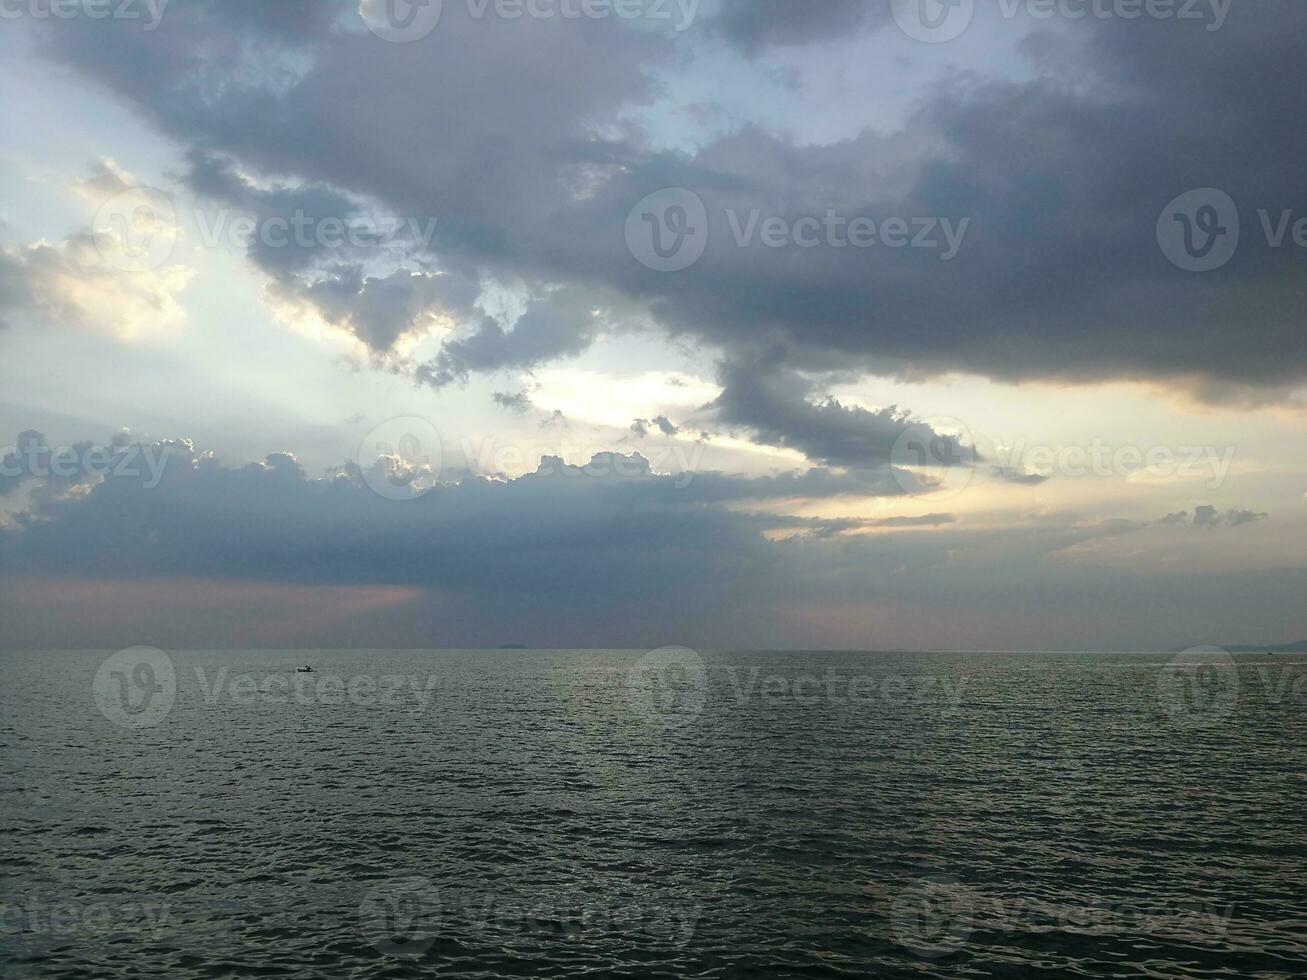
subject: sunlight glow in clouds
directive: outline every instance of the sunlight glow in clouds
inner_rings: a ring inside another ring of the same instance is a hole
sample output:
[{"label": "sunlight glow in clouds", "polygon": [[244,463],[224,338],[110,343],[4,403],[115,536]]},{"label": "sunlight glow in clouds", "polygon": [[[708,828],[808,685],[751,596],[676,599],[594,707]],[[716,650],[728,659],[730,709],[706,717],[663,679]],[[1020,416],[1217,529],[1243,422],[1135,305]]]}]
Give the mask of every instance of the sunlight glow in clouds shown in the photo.
[{"label": "sunlight glow in clouds", "polygon": [[[212,581],[216,559],[184,531],[187,513],[229,519],[245,550],[222,573],[245,598],[264,588],[294,609],[286,641],[313,633],[324,604],[295,590],[344,589],[333,628],[370,626],[407,643],[473,638],[496,617],[547,624],[552,641],[624,642],[679,622],[668,639],[914,645],[956,645],[1040,644],[1063,647],[1298,638],[1307,510],[1307,363],[1296,246],[1260,237],[1255,214],[1307,208],[1300,106],[1307,13],[1290,0],[1231,6],[1218,23],[1054,16],[982,4],[956,39],[922,44],[881,5],[705,2],[685,29],[610,19],[479,16],[448,0],[430,32],[393,44],[363,21],[353,0],[169,4],[153,31],[115,19],[9,19],[0,33],[0,75],[7,89],[0,161],[0,445],[34,429],[59,446],[106,439],[125,426],[159,441],[187,437],[215,455],[178,464],[177,484],[137,494],[112,481],[0,478],[0,574],[34,576],[53,559],[32,549],[108,520],[123,540],[104,540],[67,610],[140,582],[153,562],[185,582]],[[789,227],[833,212],[846,218],[968,221],[966,240],[947,264],[922,249],[734,242],[730,219],[755,213]],[[350,467],[370,434],[405,417],[433,428],[449,470],[440,490],[396,513],[376,509]],[[1170,260],[1156,230],[1168,201],[1208,185],[1242,208],[1242,234],[1221,269],[1195,274]],[[401,222],[393,242],[229,235],[234,220],[349,228],[379,215]],[[665,252],[691,242],[695,260],[671,272],[641,259],[631,229]],[[106,222],[105,207],[129,194],[160,195],[167,205]],[[216,626],[195,589],[177,591],[174,621]],[[698,212],[638,213],[670,189]],[[56,619],[37,617],[26,636],[58,642]],[[139,537],[166,518],[174,536],[138,550]],[[307,556],[317,542],[333,556],[325,584]],[[0,615],[14,612],[17,592],[0,586]],[[1003,594],[1027,596],[1007,616],[995,607]]]}]

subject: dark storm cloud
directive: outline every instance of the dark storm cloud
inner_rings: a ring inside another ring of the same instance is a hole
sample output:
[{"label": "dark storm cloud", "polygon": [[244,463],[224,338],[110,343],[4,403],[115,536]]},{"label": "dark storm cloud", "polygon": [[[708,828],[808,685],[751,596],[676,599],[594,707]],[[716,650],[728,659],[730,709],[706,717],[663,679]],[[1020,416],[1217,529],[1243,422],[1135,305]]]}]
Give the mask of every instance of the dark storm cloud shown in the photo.
[{"label": "dark storm cloud", "polygon": [[530,409],[532,405],[528,392],[520,391],[516,393],[500,392],[493,393],[492,398],[495,404],[502,408],[518,413],[524,413]]},{"label": "dark storm cloud", "polygon": [[429,327],[429,317],[480,318],[473,308],[481,287],[457,275],[445,275],[408,267],[429,261],[427,245],[438,219],[387,214],[324,184],[260,187],[235,170],[230,160],[193,151],[185,182],[194,192],[221,208],[202,216],[211,231],[225,231],[236,218],[229,208],[250,216],[255,225],[244,241],[247,257],[272,279],[271,291],[282,300],[308,303],[328,322],[352,333],[376,353],[387,353],[404,333]]},{"label": "dark storm cloud", "polygon": [[71,445],[52,445],[44,434],[35,430],[20,432],[12,443],[0,447],[0,500],[23,488],[31,490],[26,509],[18,512],[18,523],[25,524],[32,516],[58,507],[61,503],[110,479],[117,481],[117,486],[153,489],[160,480],[170,457],[176,453],[190,460],[193,446],[187,441],[169,441],[147,444],[137,441],[124,429],[105,442],[83,440]]},{"label": "dark storm cloud", "polygon": [[491,317],[481,317],[475,333],[445,342],[436,358],[418,368],[418,379],[439,388],[468,378],[469,374],[517,368],[527,368],[538,363],[580,353],[590,345],[600,328],[600,320],[593,315],[591,298],[580,290],[572,289],[537,298],[508,331]]},{"label": "dark storm cloud", "polygon": [[769,529],[810,526],[806,519],[741,513],[718,506],[724,502],[875,490],[865,479],[819,472],[758,479],[721,474],[659,475],[638,455],[599,454],[583,467],[545,456],[536,473],[506,482],[473,478],[437,487],[418,499],[399,502],[376,495],[354,463],[325,478],[310,478],[290,454],[273,454],[261,463],[231,469],[181,443],[168,443],[171,454],[156,486],[128,478],[82,479],[86,493],[54,492],[33,497],[32,509],[18,525],[0,533],[0,563],[8,573],[74,572],[115,577],[184,574],[299,582],[398,584],[452,588],[613,589],[649,586],[672,574],[688,589],[718,570],[741,576],[772,548],[761,535]]},{"label": "dark storm cloud", "polygon": [[[356,465],[314,479],[286,452],[248,466],[228,467],[186,442],[168,442],[169,460],[158,483],[118,475],[32,495],[30,509],[0,528],[0,567],[6,583],[35,582],[29,591],[0,589],[1,644],[84,642],[92,625],[54,615],[63,582],[103,583],[104,602],[112,602],[114,583],[191,582],[195,605],[149,609],[156,622],[123,609],[111,621],[123,644],[164,635],[183,645],[215,642],[206,582],[319,586],[389,586],[423,590],[411,610],[361,620],[356,633],[342,634],[339,620],[296,626],[295,643],[433,643],[449,636],[483,644],[510,626],[539,643],[688,642],[746,637],[760,646],[881,636],[870,620],[846,633],[814,631],[829,609],[849,613],[866,603],[887,603],[925,618],[910,629],[917,644],[977,647],[967,621],[984,623],[1001,609],[1007,644],[1018,621],[1022,645],[1131,645],[1141,637],[1175,646],[1173,623],[1183,621],[1201,643],[1251,609],[1284,629],[1303,587],[1302,570],[1165,577],[1065,563],[1051,576],[1049,563],[1065,552],[1149,532],[1148,525],[1119,520],[1084,522],[1071,514],[1043,516],[1011,526],[968,527],[945,513],[874,519],[795,518],[739,511],[746,502],[870,492],[865,476],[812,471],[762,480],[709,473],[683,486],[675,475],[658,475],[637,455],[599,454],[584,467],[545,457],[536,473],[506,482],[470,478],[410,501],[387,500],[371,491]],[[56,606],[29,611],[14,596],[51,596]],[[113,441],[120,451],[135,444],[125,437]],[[802,616],[787,622],[782,608]]]},{"label": "dark storm cloud", "polygon": [[[630,108],[655,98],[655,73],[676,63],[673,38],[609,21],[474,21],[448,3],[439,29],[419,45],[390,45],[322,14],[286,12],[267,25],[250,9],[204,4],[176,8],[151,35],[103,22],[47,24],[47,49],[132,100],[169,136],[233,157],[251,171],[286,175],[383,202],[395,213],[439,216],[432,249],[441,269],[479,282],[481,269],[543,289],[559,285],[615,293],[648,307],[666,329],[703,340],[745,365],[760,350],[782,349],[795,369],[921,374],[964,370],[1002,379],[1165,378],[1208,394],[1243,385],[1282,386],[1307,377],[1302,256],[1291,247],[1270,249],[1258,226],[1257,209],[1298,208],[1307,200],[1307,130],[1301,109],[1306,77],[1307,8],[1294,0],[1238,5],[1218,32],[1187,20],[1083,19],[1032,36],[1025,45],[1039,76],[1028,82],[997,82],[970,75],[924,93],[919,110],[901,131],[809,146],[751,128],[731,133],[688,154],[656,151],[628,121]],[[421,377],[436,384],[574,354],[598,335],[583,318],[544,318],[521,330],[472,317]],[[1229,265],[1207,275],[1183,272],[1166,261],[1154,230],[1163,207],[1181,192],[1208,185],[1226,190],[1243,209],[1244,240]],[[622,240],[626,216],[641,197],[671,185],[697,191],[709,213],[709,240],[701,261],[679,274],[652,273],[631,259]],[[765,217],[933,221],[958,233],[954,255],[938,247],[740,247],[731,227]],[[837,32],[855,10],[831,3],[801,19],[792,4],[728,4],[718,25],[735,23],[735,42],[782,43]],[[394,337],[411,306],[394,303],[364,332],[378,344]],[[852,458],[865,451],[806,439],[819,459]],[[873,421],[831,406],[821,417],[868,426]],[[299,34],[282,29],[295,16],[306,18]],[[783,426],[772,435],[797,445]]]},{"label": "dark storm cloud", "polygon": [[[765,362],[733,361],[720,366],[721,394],[708,408],[724,425],[748,427],[758,443],[799,451],[807,457],[838,466],[865,468],[888,465],[897,442],[910,438],[925,446],[940,436],[930,425],[892,407],[875,411],[844,405],[834,398],[811,401],[812,383],[798,374]],[[974,449],[958,444],[954,463],[962,467],[976,462]],[[906,458],[895,461],[905,463],[912,461]]]}]

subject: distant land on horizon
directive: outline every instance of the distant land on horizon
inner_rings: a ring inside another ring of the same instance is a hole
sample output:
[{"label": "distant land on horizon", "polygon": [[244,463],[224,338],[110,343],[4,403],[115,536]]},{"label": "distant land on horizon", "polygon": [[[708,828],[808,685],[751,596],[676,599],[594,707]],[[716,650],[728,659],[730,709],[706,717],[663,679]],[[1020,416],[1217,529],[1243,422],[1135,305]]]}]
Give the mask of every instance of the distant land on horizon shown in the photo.
[{"label": "distant land on horizon", "polygon": [[[1019,654],[1152,654],[1181,653],[1194,649],[1195,645],[1176,646],[1170,650],[1084,650],[1016,649],[1008,650],[986,649],[841,647],[733,648],[701,647],[702,652],[730,650],[739,653],[796,652],[811,653],[974,654],[996,653]],[[624,646],[576,646],[572,647],[538,646],[516,643],[507,643],[491,647],[472,648],[454,647],[397,647],[392,649],[431,652],[449,651],[470,652],[513,651],[548,652],[563,650],[628,651],[638,652],[647,648]],[[373,649],[365,646],[331,647],[244,647],[207,645],[203,647],[181,645],[159,647],[172,652],[204,651],[209,652],[234,651],[288,654],[345,652]],[[1307,638],[1296,642],[1274,645],[1262,644],[1218,645],[1213,648],[1233,653],[1307,653]],[[0,652],[33,652],[52,653],[101,652],[114,648],[39,648],[7,644],[0,640]]]},{"label": "distant land on horizon", "polygon": [[1264,652],[1279,653],[1307,653],[1307,640],[1301,640],[1296,642],[1280,645],[1229,645],[1222,648],[1232,653]]}]

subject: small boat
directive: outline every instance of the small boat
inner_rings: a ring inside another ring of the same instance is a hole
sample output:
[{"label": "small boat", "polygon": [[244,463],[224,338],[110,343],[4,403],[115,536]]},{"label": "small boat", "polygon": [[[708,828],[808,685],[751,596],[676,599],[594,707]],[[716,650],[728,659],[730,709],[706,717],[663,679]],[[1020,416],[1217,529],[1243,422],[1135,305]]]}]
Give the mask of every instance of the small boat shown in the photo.
[{"label": "small boat", "polygon": [[309,673],[314,672],[314,668],[308,665],[296,669],[298,673]]}]

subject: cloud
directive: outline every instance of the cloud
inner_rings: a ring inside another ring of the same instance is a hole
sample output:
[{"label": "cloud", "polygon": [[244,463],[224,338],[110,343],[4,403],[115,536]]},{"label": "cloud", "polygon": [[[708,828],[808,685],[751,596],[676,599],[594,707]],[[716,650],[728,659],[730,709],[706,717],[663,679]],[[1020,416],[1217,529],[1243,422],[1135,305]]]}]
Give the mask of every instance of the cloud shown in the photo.
[{"label": "cloud", "polygon": [[[1121,520],[1082,521],[1068,514],[998,525],[966,525],[945,514],[853,518],[795,517],[747,510],[748,503],[869,492],[862,475],[818,470],[761,479],[703,472],[686,485],[674,474],[657,474],[641,456],[597,453],[584,467],[545,457],[535,472],[513,480],[465,479],[404,502],[377,496],[355,464],[315,478],[288,452],[249,465],[229,466],[185,441],[142,445],[121,436],[117,452],[169,449],[160,481],[110,472],[82,486],[32,494],[28,509],[0,529],[0,566],[10,587],[0,592],[7,642],[85,642],[92,620],[54,615],[51,598],[76,588],[78,609],[98,608],[93,596],[140,595],[151,582],[194,583],[171,609],[139,601],[117,613],[112,641],[212,644],[224,635],[204,596],[252,593],[260,582],[286,589],[374,590],[354,621],[309,616],[279,642],[322,645],[329,629],[339,642],[485,642],[510,627],[531,642],[667,642],[741,637],[764,646],[862,637],[862,645],[892,645],[900,613],[918,645],[979,646],[987,609],[1002,605],[1006,643],[1094,646],[1164,638],[1157,610],[1176,604],[1192,629],[1255,608],[1279,624],[1302,589],[1301,570],[1210,576],[1138,574],[1126,568],[1084,566],[1086,548],[1141,534],[1147,525]],[[832,632],[834,622],[880,618],[852,633]],[[611,606],[624,610],[620,621],[594,612]],[[15,594],[48,598],[13,604]]]},{"label": "cloud", "polygon": [[1269,513],[1243,509],[1229,509],[1223,512],[1211,505],[1200,505],[1195,508],[1191,515],[1188,511],[1174,512],[1154,523],[1160,526],[1188,526],[1210,530],[1223,526],[1235,528],[1269,519]]},{"label": "cloud", "polygon": [[138,181],[111,158],[103,157],[93,162],[88,176],[73,182],[72,187],[77,194],[98,207],[118,195],[131,190],[138,186]]},{"label": "cloud", "polygon": [[[747,427],[758,443],[801,452],[810,459],[838,466],[869,468],[888,466],[897,444],[910,438],[923,445],[941,437],[930,425],[892,407],[873,411],[855,406],[847,406],[830,397],[816,401],[810,400],[814,382],[795,372],[760,361],[731,361],[720,366],[721,394],[708,408],[722,425]],[[977,461],[974,448],[958,442],[952,444],[956,450],[955,465],[968,466]]]},{"label": "cloud", "polygon": [[527,368],[538,363],[581,353],[592,343],[602,326],[601,318],[596,316],[591,298],[580,290],[572,289],[552,293],[534,300],[508,331],[492,317],[482,317],[471,334],[446,341],[435,358],[417,368],[417,380],[435,387],[443,387],[467,379],[471,373]]},{"label": "cloud", "polygon": [[108,333],[127,341],[167,331],[186,323],[189,318],[177,299],[195,275],[194,269],[169,261],[178,230],[174,214],[151,206],[150,192],[111,159],[94,161],[89,177],[73,183],[74,192],[97,207],[118,199],[120,206],[98,217],[93,227],[72,234],[57,242],[40,241],[0,248],[0,327],[17,318],[47,327],[86,329]]},{"label": "cloud", "polygon": [[146,445],[133,439],[129,431],[121,430],[105,443],[85,439],[71,445],[52,445],[44,434],[34,429],[19,433],[13,444],[0,448],[0,500],[26,486],[32,489],[26,510],[18,512],[20,524],[62,502],[78,499],[108,478],[116,479],[119,486],[137,486],[150,489],[157,485],[171,455],[178,453],[190,458],[193,453],[193,445],[184,439]]},{"label": "cloud", "polygon": [[1011,466],[993,465],[990,471],[995,478],[1011,484],[1025,486],[1038,486],[1047,482],[1050,478],[1049,476],[1035,473],[1027,473]]},{"label": "cloud", "polygon": [[864,526],[883,528],[934,527],[955,523],[957,518],[950,514],[935,513],[911,517],[897,517],[878,519],[866,522]]},{"label": "cloud", "polygon": [[193,269],[180,265],[138,270],[121,267],[116,261],[123,252],[123,244],[108,233],[75,233],[56,245],[43,242],[0,249],[0,322],[19,316],[55,328],[71,327],[106,332],[125,340],[134,340],[178,327],[189,319],[177,299],[195,274]]},{"label": "cloud", "polygon": [[398,216],[320,182],[290,186],[276,182],[262,187],[236,169],[230,159],[195,150],[190,154],[186,185],[200,197],[220,207],[201,214],[207,227],[200,232],[230,237],[242,216],[252,226],[241,242],[251,263],[271,278],[270,294],[282,306],[306,305],[329,324],[352,334],[376,355],[389,353],[404,335],[428,333],[441,320],[481,319],[474,309],[481,286],[460,276],[430,271],[429,241],[438,220],[432,217]]},{"label": "cloud", "polygon": [[636,419],[632,421],[631,431],[636,437],[642,439],[647,436],[651,426],[658,429],[661,434],[667,437],[673,437],[681,430],[663,414],[650,419]]},{"label": "cloud", "polygon": [[521,391],[516,393],[496,392],[492,395],[493,402],[501,407],[520,414],[529,410],[532,404],[528,392]]},{"label": "cloud", "polygon": [[[609,21],[472,21],[454,4],[427,43],[387,48],[361,30],[344,30],[349,5],[335,5],[336,19],[293,5],[279,18],[213,4],[177,10],[150,36],[114,25],[69,23],[47,33],[45,48],[137,103],[169,136],[223,152],[249,168],[379,201],[395,213],[439,217],[432,249],[444,270],[475,280],[481,268],[540,287],[562,285],[612,291],[645,305],[667,331],[693,335],[735,357],[780,342],[798,367],[922,374],[966,371],[1008,380],[1158,378],[1202,392],[1217,383],[1275,387],[1307,378],[1299,283],[1288,253],[1272,251],[1256,232],[1255,208],[1291,206],[1302,198],[1303,128],[1283,125],[1307,76],[1300,54],[1307,13],[1293,0],[1270,1],[1232,14],[1218,33],[1198,23],[1089,19],[1031,36],[1023,48],[1038,76],[1022,83],[971,78],[931,90],[902,131],[807,145],[747,126],[684,154],[662,151],[628,121],[630,110],[655,98],[653,77],[686,53],[668,36]],[[929,248],[770,249],[735,245],[726,215],[757,212],[790,220],[827,215],[971,223],[951,262]],[[1181,191],[1212,184],[1226,190],[1250,212],[1238,257],[1220,272],[1198,278],[1169,265],[1154,239],[1156,216]],[[620,235],[633,203],[668,185],[695,189],[713,218],[705,257],[679,276],[648,273],[626,254]],[[479,323],[423,372],[431,383],[575,354],[599,334],[575,318],[568,326]],[[716,23],[732,43],[755,47],[844,34],[871,16],[852,4],[729,4]],[[419,120],[398,91],[457,91],[477,97],[428,101]],[[377,345],[393,338],[409,307],[401,303],[386,322],[357,329]],[[1259,146],[1256,160],[1226,152],[1228,146]]]},{"label": "cloud", "polygon": [[793,46],[845,38],[870,23],[883,23],[887,18],[889,5],[855,0],[824,0],[796,3],[791,0],[724,0],[711,26],[734,45],[751,55],[756,55],[766,48],[776,46]]},{"label": "cloud", "polygon": [[1195,508],[1192,522],[1194,527],[1214,529],[1224,524],[1233,528],[1257,522],[1269,518],[1269,514],[1246,510],[1231,509],[1222,513],[1210,505],[1203,505]]}]

